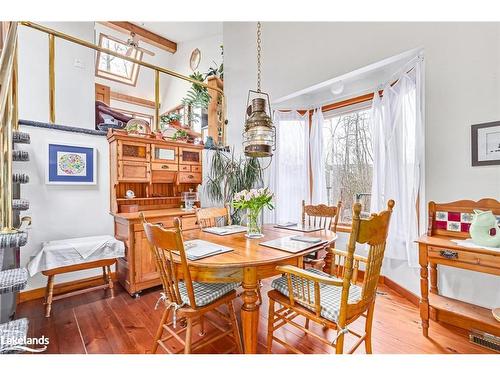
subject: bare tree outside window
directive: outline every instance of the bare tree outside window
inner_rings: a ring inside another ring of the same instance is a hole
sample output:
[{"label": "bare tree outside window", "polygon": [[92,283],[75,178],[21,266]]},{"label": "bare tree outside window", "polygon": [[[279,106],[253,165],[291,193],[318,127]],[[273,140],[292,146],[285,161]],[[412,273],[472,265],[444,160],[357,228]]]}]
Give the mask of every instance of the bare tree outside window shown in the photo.
[{"label": "bare tree outside window", "polygon": [[323,131],[324,153],[326,172],[326,182],[329,204],[334,205],[341,199],[344,208],[340,220],[347,223],[352,220],[352,204],[357,201],[362,203],[363,211],[369,211],[373,168],[372,139],[370,125],[370,113],[368,108],[362,109],[329,116],[326,113]]}]

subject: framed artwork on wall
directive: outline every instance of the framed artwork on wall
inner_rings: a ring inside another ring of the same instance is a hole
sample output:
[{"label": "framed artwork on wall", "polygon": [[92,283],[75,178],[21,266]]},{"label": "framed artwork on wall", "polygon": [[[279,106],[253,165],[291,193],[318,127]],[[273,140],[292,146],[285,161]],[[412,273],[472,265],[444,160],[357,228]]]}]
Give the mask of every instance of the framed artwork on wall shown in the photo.
[{"label": "framed artwork on wall", "polygon": [[494,122],[473,125],[471,127],[471,144],[472,166],[500,165],[500,121]]},{"label": "framed artwork on wall", "polygon": [[48,160],[46,184],[53,184],[93,185],[96,184],[96,149],[92,147],[81,146],[77,145],[59,144],[48,143]]}]

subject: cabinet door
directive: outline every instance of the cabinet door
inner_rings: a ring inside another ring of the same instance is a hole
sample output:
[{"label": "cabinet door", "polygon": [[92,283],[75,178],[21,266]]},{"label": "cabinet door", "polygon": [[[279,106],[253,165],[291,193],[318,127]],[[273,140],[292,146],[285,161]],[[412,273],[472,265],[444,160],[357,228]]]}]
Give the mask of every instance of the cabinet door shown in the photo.
[{"label": "cabinet door", "polygon": [[150,164],[142,162],[122,161],[118,161],[118,181],[137,182],[148,182],[150,175]]},{"label": "cabinet door", "polygon": [[135,245],[136,263],[136,267],[135,282],[140,283],[159,278],[159,274],[156,267],[156,263],[148,242],[146,237],[143,231],[135,232],[135,238],[136,240]]},{"label": "cabinet door", "polygon": [[180,147],[179,150],[180,161],[179,162],[180,164],[195,165],[201,165],[202,161],[202,151],[198,149],[194,149],[190,148]]},{"label": "cabinet door", "polygon": [[157,162],[178,164],[178,147],[172,146],[166,146],[154,144],[153,143],[151,152],[152,154],[152,160]]},{"label": "cabinet door", "polygon": [[130,141],[126,141],[118,140],[118,160],[136,161],[149,162],[150,158],[150,144],[139,142]]}]

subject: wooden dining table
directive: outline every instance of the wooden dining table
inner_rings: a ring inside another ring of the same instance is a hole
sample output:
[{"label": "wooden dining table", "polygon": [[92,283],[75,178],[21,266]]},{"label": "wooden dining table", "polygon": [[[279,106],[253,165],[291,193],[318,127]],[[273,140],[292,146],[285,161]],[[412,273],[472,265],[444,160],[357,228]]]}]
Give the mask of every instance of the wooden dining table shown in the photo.
[{"label": "wooden dining table", "polygon": [[[288,229],[274,227],[273,225],[264,225],[263,232],[265,237],[257,239],[249,239],[245,237],[245,233],[239,233],[223,236],[198,230],[184,231],[183,236],[184,240],[200,239],[232,248],[233,250],[229,252],[194,261],[188,261],[192,280],[200,282],[241,282],[243,289],[241,315],[244,350],[246,354],[253,354],[257,352],[258,338],[259,314],[258,294],[259,280],[281,274],[275,268],[281,265],[291,265],[302,267],[303,263],[303,256],[320,250],[329,244],[335,241],[337,237],[335,233],[329,230],[320,230],[312,232],[306,234]],[[322,243],[300,252],[294,253],[263,246],[260,243],[278,238],[301,234],[322,238]]]}]

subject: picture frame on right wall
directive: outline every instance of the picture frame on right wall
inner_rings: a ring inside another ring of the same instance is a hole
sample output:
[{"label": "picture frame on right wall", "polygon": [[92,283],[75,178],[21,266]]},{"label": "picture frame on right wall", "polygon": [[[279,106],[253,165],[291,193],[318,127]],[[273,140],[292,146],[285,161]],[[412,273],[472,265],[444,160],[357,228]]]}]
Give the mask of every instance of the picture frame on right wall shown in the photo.
[{"label": "picture frame on right wall", "polygon": [[471,128],[471,146],[472,166],[477,166],[500,165],[500,121],[494,122],[472,125]]}]

